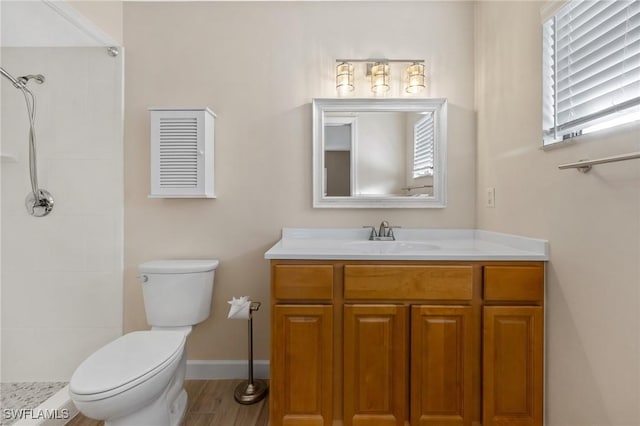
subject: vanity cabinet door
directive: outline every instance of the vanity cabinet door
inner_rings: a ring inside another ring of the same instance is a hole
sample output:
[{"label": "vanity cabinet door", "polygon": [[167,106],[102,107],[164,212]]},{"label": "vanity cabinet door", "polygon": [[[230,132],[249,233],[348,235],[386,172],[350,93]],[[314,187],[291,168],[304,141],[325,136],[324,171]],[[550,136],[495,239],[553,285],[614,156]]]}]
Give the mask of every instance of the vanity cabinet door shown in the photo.
[{"label": "vanity cabinet door", "polygon": [[407,402],[408,376],[407,372],[408,346],[408,307],[403,305],[344,305],[344,426],[404,426],[407,415]]},{"label": "vanity cabinet door", "polygon": [[543,308],[539,306],[484,306],[483,355],[483,411],[484,415],[483,426],[542,426],[543,376]]},{"label": "vanity cabinet door", "polygon": [[270,398],[270,426],[331,426],[333,421],[332,404],[333,350],[333,307],[329,305],[277,305],[273,306],[272,319],[271,385]]},{"label": "vanity cabinet door", "polygon": [[474,353],[472,342],[472,306],[441,306],[419,305],[411,307],[411,426],[468,426],[472,424],[472,362],[480,354]]}]

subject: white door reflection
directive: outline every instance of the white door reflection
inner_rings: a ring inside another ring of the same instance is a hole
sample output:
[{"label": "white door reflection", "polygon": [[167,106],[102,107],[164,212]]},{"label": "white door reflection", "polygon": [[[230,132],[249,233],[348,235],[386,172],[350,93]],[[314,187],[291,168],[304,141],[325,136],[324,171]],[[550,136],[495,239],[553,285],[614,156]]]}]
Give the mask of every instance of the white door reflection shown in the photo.
[{"label": "white door reflection", "polygon": [[354,112],[347,115],[343,113],[326,113],[324,125],[324,196],[377,196],[384,195],[405,196],[432,195],[433,157],[433,113],[397,112]]},{"label": "white door reflection", "polygon": [[357,185],[356,166],[355,162],[356,154],[357,121],[356,117],[348,117],[334,116],[332,117],[327,117],[325,122],[324,177],[324,192],[325,196],[350,196],[356,192]]}]

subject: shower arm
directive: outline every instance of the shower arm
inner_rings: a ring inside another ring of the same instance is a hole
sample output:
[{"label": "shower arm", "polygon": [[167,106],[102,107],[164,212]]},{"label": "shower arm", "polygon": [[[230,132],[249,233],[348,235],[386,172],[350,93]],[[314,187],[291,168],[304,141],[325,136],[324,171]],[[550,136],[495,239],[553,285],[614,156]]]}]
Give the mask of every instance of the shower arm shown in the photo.
[{"label": "shower arm", "polygon": [[15,78],[1,67],[0,68],[0,73],[6,77],[7,79],[11,81],[14,86],[19,89],[23,89],[23,85]]},{"label": "shower arm", "polygon": [[34,94],[29,90],[26,84],[30,79],[36,77],[31,75],[28,76],[15,78],[0,66],[0,73],[10,80],[16,88],[22,91],[26,102],[29,121],[29,134],[30,140],[34,142],[29,144],[29,152],[30,178],[32,193],[35,200],[40,200],[37,176],[37,170],[35,156],[35,122],[36,102]]}]

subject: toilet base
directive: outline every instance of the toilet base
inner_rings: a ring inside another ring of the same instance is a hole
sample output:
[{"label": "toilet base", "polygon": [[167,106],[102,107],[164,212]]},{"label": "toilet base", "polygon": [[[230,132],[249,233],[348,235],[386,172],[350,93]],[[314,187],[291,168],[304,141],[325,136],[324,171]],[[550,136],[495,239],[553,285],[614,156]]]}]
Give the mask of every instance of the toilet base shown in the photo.
[{"label": "toilet base", "polygon": [[186,392],[183,388],[172,405],[168,407],[164,395],[145,407],[129,415],[118,418],[105,421],[105,426],[179,426],[185,416],[188,398]]},{"label": "toilet base", "polygon": [[183,420],[186,413],[187,407],[188,397],[186,391],[183,389],[176,400],[172,409],[172,419],[171,426],[177,426],[181,424]]},{"label": "toilet base", "polygon": [[105,421],[105,426],[179,426],[183,419],[186,412],[188,399],[184,384],[186,369],[186,351],[183,350],[176,372],[170,383],[160,396],[147,405],[137,411],[122,417],[113,419],[109,419]]}]

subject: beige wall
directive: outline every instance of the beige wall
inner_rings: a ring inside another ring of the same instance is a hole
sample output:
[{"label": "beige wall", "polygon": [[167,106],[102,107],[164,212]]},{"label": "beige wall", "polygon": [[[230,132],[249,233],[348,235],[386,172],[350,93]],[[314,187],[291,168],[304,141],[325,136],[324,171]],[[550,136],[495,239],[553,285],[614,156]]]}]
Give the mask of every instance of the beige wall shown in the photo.
[{"label": "beige wall", "polygon": [[630,426],[640,424],[640,316],[640,162],[634,161],[598,166],[585,175],[572,170],[558,171],[558,164],[640,150],[640,127],[637,123],[618,130],[582,137],[576,144],[545,152],[541,150],[541,31],[539,2],[478,2],[476,25],[476,81],[478,161],[478,194],[483,194],[486,187],[496,187],[496,208],[485,208],[483,196],[478,197],[477,214],[479,228],[544,238],[550,241],[551,258],[547,275],[546,404],[548,426]]},{"label": "beige wall", "polygon": [[123,41],[123,2],[119,0],[67,0],[68,3],[97,26],[101,30],[114,39],[117,43],[121,45]]},{"label": "beige wall", "polygon": [[[473,69],[473,5],[466,2],[352,2],[259,2],[255,3],[191,2],[187,3],[125,3],[124,8],[124,37],[126,49],[125,162],[125,331],[146,328],[141,290],[136,278],[136,264],[149,259],[183,257],[215,257],[221,261],[216,277],[212,317],[196,328],[189,342],[189,359],[246,359],[246,323],[225,320],[231,295],[247,295],[264,302],[269,302],[269,265],[262,254],[279,239],[281,227],[315,227],[376,225],[383,219],[408,227],[475,227],[474,201],[475,163]],[[364,57],[426,58],[430,72],[431,90],[424,95],[449,98],[448,205],[447,209],[350,210],[312,209],[311,167],[311,100],[315,97],[335,97],[335,58]],[[151,106],[208,106],[216,112],[216,200],[173,200],[149,199],[149,119],[147,108]],[[269,303],[257,315],[255,334],[257,359],[269,359]]]}]

